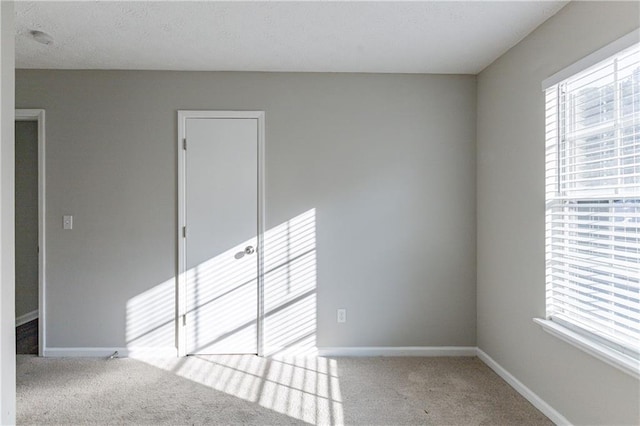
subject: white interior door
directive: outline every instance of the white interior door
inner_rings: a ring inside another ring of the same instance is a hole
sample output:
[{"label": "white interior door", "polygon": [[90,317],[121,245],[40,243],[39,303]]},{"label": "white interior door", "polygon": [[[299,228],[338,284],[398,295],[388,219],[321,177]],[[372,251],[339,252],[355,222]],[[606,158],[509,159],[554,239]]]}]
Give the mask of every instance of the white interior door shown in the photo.
[{"label": "white interior door", "polygon": [[254,118],[186,118],[185,133],[187,143],[185,162],[185,215],[186,231],[185,246],[186,308],[186,354],[218,354],[257,353],[258,283],[258,257],[256,253],[258,228],[258,120]]}]

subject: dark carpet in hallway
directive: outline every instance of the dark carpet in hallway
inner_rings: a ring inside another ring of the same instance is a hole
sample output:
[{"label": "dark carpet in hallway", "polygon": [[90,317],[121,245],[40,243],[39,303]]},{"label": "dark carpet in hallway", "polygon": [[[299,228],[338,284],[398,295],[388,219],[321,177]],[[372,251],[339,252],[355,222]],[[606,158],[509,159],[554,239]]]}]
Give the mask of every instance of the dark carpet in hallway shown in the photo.
[{"label": "dark carpet in hallway", "polygon": [[37,355],[38,353],[38,318],[16,327],[16,354]]}]

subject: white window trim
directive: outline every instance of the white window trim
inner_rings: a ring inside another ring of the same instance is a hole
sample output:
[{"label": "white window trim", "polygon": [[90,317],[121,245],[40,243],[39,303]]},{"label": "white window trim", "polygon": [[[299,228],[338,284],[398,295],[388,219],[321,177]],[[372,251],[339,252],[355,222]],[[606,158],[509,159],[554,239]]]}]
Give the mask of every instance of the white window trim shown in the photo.
[{"label": "white window trim", "polygon": [[576,347],[633,377],[640,379],[640,361],[634,359],[597,342],[567,328],[551,320],[539,318],[534,318],[533,321],[542,327],[544,331]]},{"label": "white window trim", "polygon": [[552,86],[612,56],[619,52],[628,48],[640,41],[640,28],[635,30],[594,52],[563,69],[542,81],[542,89],[543,91]]},{"label": "white window trim", "polygon": [[[640,378],[640,361],[626,355],[555,322],[550,319],[533,318],[534,322],[542,327],[544,331],[612,366],[635,378]],[[640,27],[556,73],[541,82],[543,92],[550,87],[632,46],[640,41]]]}]

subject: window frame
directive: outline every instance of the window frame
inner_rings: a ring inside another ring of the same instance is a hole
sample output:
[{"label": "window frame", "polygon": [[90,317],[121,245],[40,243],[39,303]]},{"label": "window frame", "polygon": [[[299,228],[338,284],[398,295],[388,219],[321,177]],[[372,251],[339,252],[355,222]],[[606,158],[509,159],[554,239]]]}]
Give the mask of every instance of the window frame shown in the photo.
[{"label": "window frame", "polygon": [[[534,322],[541,326],[543,330],[613,366],[635,377],[640,378],[640,359],[634,347],[631,356],[624,345],[620,346],[608,339],[604,339],[596,334],[570,322],[563,321],[561,316],[552,318],[549,311],[550,305],[546,296],[545,298],[545,318],[533,318]],[[640,28],[639,28],[558,72],[542,82],[542,90],[546,93],[547,89],[556,86],[561,87],[563,82],[595,65],[611,58],[640,42]],[[589,195],[582,196],[575,196],[569,197],[573,200],[590,200],[594,197]],[[559,118],[561,115],[560,94],[558,94],[556,113]],[[562,177],[559,171],[556,176],[557,181],[550,183],[559,187]],[[549,238],[549,220],[547,217],[545,228],[545,238]],[[549,259],[550,253],[547,243],[545,243],[545,259]],[[549,185],[547,173],[545,171],[545,188]],[[545,282],[547,296],[550,289],[549,283]],[[545,216],[550,215],[548,205],[545,209]],[[559,154],[560,147],[556,145],[556,153]],[[545,202],[548,201],[546,195],[548,189],[545,189]],[[616,202],[609,199],[609,206]],[[557,135],[561,131],[558,123]],[[545,132],[549,131],[545,122]],[[547,104],[546,98],[543,104]]]}]

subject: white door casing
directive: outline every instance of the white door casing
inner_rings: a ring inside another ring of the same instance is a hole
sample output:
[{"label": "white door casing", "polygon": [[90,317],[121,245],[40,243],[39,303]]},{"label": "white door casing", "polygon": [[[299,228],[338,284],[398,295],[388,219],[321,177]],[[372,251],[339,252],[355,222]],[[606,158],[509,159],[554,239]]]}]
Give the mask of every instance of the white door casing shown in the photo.
[{"label": "white door casing", "polygon": [[179,111],[179,260],[177,317],[176,321],[179,355],[229,353],[261,353],[262,297],[262,273],[263,181],[264,112]]}]

